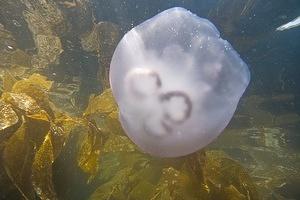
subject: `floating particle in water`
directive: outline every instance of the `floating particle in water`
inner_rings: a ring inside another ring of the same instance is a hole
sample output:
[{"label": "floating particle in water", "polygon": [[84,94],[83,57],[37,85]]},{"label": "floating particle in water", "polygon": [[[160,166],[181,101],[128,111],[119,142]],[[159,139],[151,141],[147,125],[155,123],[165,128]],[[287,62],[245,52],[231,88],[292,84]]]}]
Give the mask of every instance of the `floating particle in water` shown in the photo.
[{"label": "floating particle in water", "polygon": [[283,26],[279,26],[276,30],[278,31],[282,31],[293,28],[300,26],[300,16],[298,16],[298,17],[291,21],[287,23],[282,25]]}]

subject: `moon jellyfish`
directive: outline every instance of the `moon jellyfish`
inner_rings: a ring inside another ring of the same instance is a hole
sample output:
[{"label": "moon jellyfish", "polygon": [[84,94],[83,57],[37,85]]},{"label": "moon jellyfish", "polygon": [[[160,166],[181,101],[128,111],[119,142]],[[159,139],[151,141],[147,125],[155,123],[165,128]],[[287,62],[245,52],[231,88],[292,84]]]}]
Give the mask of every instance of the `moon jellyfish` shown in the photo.
[{"label": "moon jellyfish", "polygon": [[199,17],[185,9],[176,7],[164,11],[130,30],[119,43],[112,58],[110,69],[110,82],[112,91],[120,110],[120,121],[123,128],[132,141],[144,151],[152,155],[162,157],[177,157],[192,153],[204,147],[214,140],[223,130],[227,126],[235,111],[238,103],[250,80],[250,74],[247,66],[229,43],[221,38],[218,30],[210,21]]}]

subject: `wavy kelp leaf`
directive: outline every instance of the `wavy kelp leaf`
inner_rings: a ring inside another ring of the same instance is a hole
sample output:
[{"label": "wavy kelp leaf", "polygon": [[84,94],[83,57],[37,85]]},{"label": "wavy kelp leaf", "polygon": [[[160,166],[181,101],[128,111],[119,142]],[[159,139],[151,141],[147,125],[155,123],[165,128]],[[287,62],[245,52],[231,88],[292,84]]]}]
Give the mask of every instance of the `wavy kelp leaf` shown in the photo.
[{"label": "wavy kelp leaf", "polygon": [[192,200],[203,199],[203,200],[207,199],[207,194],[203,194],[199,192],[202,191],[196,188],[197,184],[195,184],[191,178],[186,173],[177,170],[172,167],[167,167],[169,168],[164,168],[162,171],[162,175],[153,192],[150,199],[153,200],[173,199],[184,200]]},{"label": "wavy kelp leaf", "polygon": [[[8,176],[5,170],[2,162],[0,162],[0,199],[4,200],[7,199],[23,199],[22,195],[20,194],[18,190],[12,182]],[[1,143],[0,145],[0,150],[1,148]]]},{"label": "wavy kelp leaf", "polygon": [[[95,189],[95,185],[89,184],[88,180],[91,176],[91,174],[84,171],[79,165],[78,161],[82,145],[88,132],[89,128],[87,123],[84,124],[78,123],[70,131],[68,137],[65,141],[61,150],[59,154],[55,159],[53,166],[53,181],[55,189],[59,199],[86,199],[90,195],[91,189]],[[87,159],[88,162],[90,158],[81,157],[82,162],[83,164],[83,159]],[[56,123],[57,126],[62,127],[60,124]],[[84,156],[88,154],[86,154],[80,154]],[[93,181],[92,177],[90,180]],[[54,143],[52,143],[54,148]]]},{"label": "wavy kelp leaf", "polygon": [[139,200],[144,199],[143,193],[147,194],[146,199],[192,199],[190,200],[197,199],[209,199],[209,192],[206,186],[203,181],[203,174],[202,170],[203,160],[205,157],[204,151],[189,155],[185,157],[173,159],[153,159],[144,166],[143,165],[142,169],[132,175],[133,183],[134,184],[133,188],[129,194],[129,199]]},{"label": "wavy kelp leaf", "polygon": [[207,151],[207,158],[205,161],[206,163],[204,168],[206,181],[209,187],[213,194],[213,198],[222,199],[236,199],[242,197],[246,197],[246,199],[253,200],[259,199],[255,186],[249,175],[243,167],[238,164],[238,163],[231,159],[223,153],[218,151]]},{"label": "wavy kelp leaf", "polygon": [[12,134],[18,128],[19,122],[19,118],[15,111],[13,109],[10,104],[7,104],[1,100],[0,101],[0,144],[2,141],[2,139]]},{"label": "wavy kelp leaf", "polygon": [[108,114],[104,114],[98,113],[100,114],[94,114],[91,118],[91,115],[89,118],[94,120],[97,125],[98,129],[104,134],[109,135],[113,134],[114,135],[120,135],[124,136],[125,134],[118,118],[119,116],[118,112],[117,110]]},{"label": "wavy kelp leaf", "polygon": [[40,111],[42,112],[29,115],[23,116],[23,123],[19,129],[9,138],[4,148],[3,153],[3,164],[6,171],[11,180],[21,193],[25,199],[33,199],[34,195],[34,191],[31,183],[32,179],[31,175],[32,173],[32,164],[37,148],[38,150],[43,141],[45,136],[49,131],[50,124],[47,113]]},{"label": "wavy kelp leaf", "polygon": [[127,199],[126,190],[125,190],[128,185],[129,181],[129,177],[131,173],[132,169],[130,168],[126,168],[117,172],[115,175],[109,182],[105,183],[96,189],[89,199],[92,200],[122,200]]},{"label": "wavy kelp leaf", "polygon": [[25,73],[27,68],[22,66],[14,65],[10,66],[9,68],[7,67],[2,67],[0,63],[1,68],[0,66],[0,75],[2,75],[3,76],[5,72],[9,72],[11,75],[17,79],[18,78],[22,78],[22,77]]},{"label": "wavy kelp leaf", "polygon": [[[2,96],[3,101],[1,100],[5,105],[1,110],[1,114],[5,120],[4,129],[8,131],[9,125],[7,120],[11,121],[14,118],[19,121],[18,115],[22,117],[23,121],[22,128],[20,127],[16,133],[11,136],[4,147],[3,154],[3,163],[6,172],[13,183],[23,196],[26,199],[33,199],[35,195],[31,182],[34,178],[31,173],[34,171],[34,167],[32,168],[34,157],[36,152],[42,144],[42,149],[44,149],[43,142],[45,136],[49,130],[50,124],[48,115],[45,111],[41,110],[35,99],[19,91],[21,93],[4,93]],[[30,95],[36,95],[35,90],[34,89]],[[42,77],[32,76],[35,80]],[[35,190],[39,195],[40,191]],[[13,109],[17,110],[16,114]],[[8,115],[13,113],[15,115]],[[38,82],[42,84],[42,81]]]},{"label": "wavy kelp leaf", "polygon": [[54,188],[53,179],[53,175],[52,166],[55,160],[59,155],[68,138],[71,131],[82,122],[78,121],[62,114],[55,119],[55,123],[56,124],[52,123],[49,132],[45,138],[40,148],[36,153],[32,168],[32,180],[34,188],[39,197],[43,200],[50,199],[57,199],[57,195]]},{"label": "wavy kelp leaf", "polygon": [[65,143],[68,138],[70,132],[64,131],[65,130],[61,127],[63,126],[59,126],[52,122],[50,128],[50,137],[52,149],[53,157],[53,159],[56,159],[59,155]]},{"label": "wavy kelp leaf", "polygon": [[40,74],[35,73],[31,75],[27,80],[28,81],[32,83],[32,84],[36,84],[40,86],[47,91],[49,91],[51,89],[53,82],[54,81],[50,81],[46,79],[48,78],[45,76],[40,75]]},{"label": "wavy kelp leaf", "polygon": [[135,186],[131,191],[128,198],[131,200],[151,199],[151,196],[155,188],[155,185],[152,184],[147,181],[142,181],[135,185]]},{"label": "wavy kelp leaf", "polygon": [[46,200],[50,199],[53,200],[57,199],[57,196],[54,189],[52,178],[52,165],[54,161],[53,148],[51,140],[51,132],[49,132],[45,138],[45,139],[40,148],[37,152],[35,156],[34,161],[32,165],[32,183],[35,190],[37,194],[42,200]]},{"label": "wavy kelp leaf", "polygon": [[119,114],[118,110],[112,112],[106,117],[105,126],[107,129],[109,133],[121,135],[125,135],[124,131],[119,120]]},{"label": "wavy kelp leaf", "polygon": [[94,178],[99,171],[99,168],[101,148],[103,144],[103,137],[94,124],[90,123],[89,123],[87,129],[88,127],[88,132],[84,137],[82,141],[79,145],[79,151],[77,157],[77,162],[79,167],[86,173],[90,175],[88,182],[89,182],[94,179]]},{"label": "wavy kelp leaf", "polygon": [[70,133],[75,129],[80,126],[85,126],[84,121],[80,119],[72,118],[68,116],[63,114],[58,114],[60,115],[57,115],[51,127],[51,139],[53,147],[54,159],[57,158],[69,137]]},{"label": "wavy kelp leaf", "polygon": [[249,197],[251,196],[247,196],[239,192],[235,186],[231,185],[227,187],[224,187],[223,191],[224,193],[225,199],[232,200],[249,200]]},{"label": "wavy kelp leaf", "polygon": [[[110,105],[114,101],[103,94],[102,98],[107,100],[106,105],[98,95],[99,100],[92,102],[93,106],[89,106],[84,116],[101,123],[96,124],[91,122],[85,126],[85,130],[89,130],[88,133],[81,134],[82,138],[79,139],[78,152],[76,157],[78,166],[89,176],[89,182],[94,181],[101,184],[89,199],[162,199],[218,199],[223,200],[241,198],[255,199],[250,188],[246,188],[249,184],[246,179],[239,179],[240,173],[227,173],[222,167],[226,168],[227,164],[222,165],[211,162],[206,163],[207,158],[201,154],[196,156],[190,156],[182,162],[178,162],[175,167],[170,167],[172,162],[160,164],[157,161],[154,165],[161,166],[154,169],[148,166],[151,159],[147,155],[140,153],[133,148],[129,139],[123,135],[119,135],[119,131],[114,130],[114,125],[108,125],[113,120],[117,120],[113,122],[119,125],[117,118],[118,115],[116,105]],[[220,175],[212,170],[207,168],[215,168],[222,172]],[[125,168],[130,171],[127,178],[123,174]],[[105,91],[107,96],[112,94],[108,91]],[[56,130],[61,126],[56,123]],[[103,135],[103,129],[107,133]],[[245,194],[250,191],[249,196]],[[221,160],[228,159],[223,157]],[[212,156],[209,153],[208,157]],[[235,164],[230,165],[235,167]],[[231,177],[226,177],[230,174]]]},{"label": "wavy kelp leaf", "polygon": [[52,109],[50,108],[49,99],[47,91],[51,89],[53,81],[47,81],[47,78],[38,74],[33,74],[27,79],[21,80],[15,83],[12,89],[12,92],[19,93],[24,93],[36,100],[37,104],[43,109],[47,111],[49,115],[53,116],[54,115]]},{"label": "wavy kelp leaf", "polygon": [[52,103],[53,102],[55,106],[56,107],[52,108],[55,111],[61,111],[71,114],[69,115],[77,116],[82,115],[82,108],[78,106],[77,105],[78,95],[80,90],[81,80],[77,79],[73,79],[72,83],[54,83],[49,93],[49,97]]},{"label": "wavy kelp leaf", "polygon": [[[228,157],[221,153],[212,153],[210,150],[206,156],[204,150],[185,157],[176,159],[157,159],[151,158],[144,154],[136,152],[117,151],[115,152],[111,151],[108,153],[103,153],[101,157],[100,174],[96,177],[100,183],[104,183],[92,194],[91,199],[119,199],[142,200],[146,199],[157,200],[173,199],[180,200],[207,200],[216,199],[223,200],[248,199],[246,200],[258,199],[254,186],[243,168]],[[126,186],[118,187],[116,175],[124,169],[131,169],[129,179],[125,181]],[[221,159],[216,163],[212,162],[211,159]],[[113,190],[114,185],[118,190]],[[223,163],[221,166],[219,163]]]},{"label": "wavy kelp leaf", "polygon": [[74,118],[69,116],[62,113],[56,113],[56,117],[54,121],[57,126],[62,128],[66,138],[72,131],[74,129],[77,127],[88,127],[86,120],[79,118]]},{"label": "wavy kelp leaf", "polygon": [[116,110],[117,110],[117,106],[112,95],[112,93],[110,89],[106,89],[101,95],[95,97],[91,97],[87,108],[84,113],[84,116],[87,117],[90,115],[95,114],[104,114],[102,115],[108,114]]},{"label": "wavy kelp leaf", "polygon": [[96,177],[99,182],[107,182],[111,180],[115,175],[117,172],[125,168],[133,168],[136,166],[140,168],[144,168],[147,162],[148,164],[149,160],[150,159],[143,154],[135,152],[130,153],[124,152],[116,152],[114,153],[104,153],[101,157],[100,164],[101,162],[100,167],[99,173],[100,172]]},{"label": "wavy kelp leaf", "polygon": [[[26,91],[30,90],[28,93],[29,97],[30,95],[34,96],[32,98],[46,98],[42,96],[46,96],[45,91],[49,91],[51,89],[53,82],[54,81],[48,81],[46,77],[39,74],[33,73],[28,79],[24,79],[17,82],[13,87],[13,91],[16,92],[21,92],[26,93]],[[40,96],[36,97],[35,97],[35,94],[38,94]],[[30,93],[30,92],[34,92],[36,93],[34,94]],[[33,88],[31,87],[36,86]],[[38,91],[35,91],[36,90]]]},{"label": "wavy kelp leaf", "polygon": [[202,149],[202,150],[186,156],[183,159],[184,161],[181,172],[182,171],[186,173],[187,173],[191,180],[193,186],[194,187],[190,188],[196,195],[201,196],[202,199],[211,199],[210,190],[210,189],[206,182],[205,176],[206,176],[204,168],[205,168],[206,160],[206,150]]},{"label": "wavy kelp leaf", "polygon": [[5,67],[17,66],[22,67],[29,67],[31,63],[31,57],[26,53],[22,50],[18,49],[15,49],[11,51],[1,51],[0,58],[0,66]]},{"label": "wavy kelp leaf", "polygon": [[188,155],[184,157],[184,169],[186,169],[191,175],[191,176],[196,178],[198,182],[205,183],[204,167],[206,162],[205,163],[206,157],[206,151],[203,149],[199,151],[192,154]]},{"label": "wavy kelp leaf", "polygon": [[152,194],[151,195],[150,200],[163,200],[167,199],[171,200],[175,199],[171,197],[171,192],[168,187],[168,184],[162,184],[160,185],[156,188],[154,193]]},{"label": "wavy kelp leaf", "polygon": [[34,144],[30,142],[28,135],[26,132],[26,123],[23,123],[20,128],[16,131],[14,135],[11,136],[6,145],[3,154],[3,164],[5,168],[6,172],[14,184],[18,189],[25,199],[34,199],[34,192],[33,188],[31,184],[31,168],[34,155]]},{"label": "wavy kelp leaf", "polygon": [[96,123],[99,130],[104,133],[109,134],[113,134],[124,135],[124,132],[121,125],[119,121],[119,117],[117,105],[115,102],[110,89],[106,89],[101,95],[95,97],[91,97],[89,103],[89,104],[83,116],[89,119],[93,119]]},{"label": "wavy kelp leaf", "polygon": [[13,86],[17,81],[15,77],[7,70],[5,70],[4,74],[2,80],[3,78],[3,87],[4,91],[9,92],[11,91]]},{"label": "wavy kelp leaf", "polygon": [[107,140],[104,145],[103,150],[104,153],[115,152],[132,152],[136,151],[136,145],[126,136],[115,135],[111,135]]},{"label": "wavy kelp leaf", "polygon": [[162,172],[163,166],[158,164],[159,163],[154,163],[150,164],[149,160],[148,162],[144,162],[144,165],[140,166],[143,168],[138,171],[132,174],[130,178],[131,179],[132,189],[128,195],[128,199],[134,200],[147,199],[151,199],[159,181],[162,174]]},{"label": "wavy kelp leaf", "polygon": [[44,139],[44,138],[49,131],[50,129],[50,123],[48,114],[44,111],[43,110],[39,113],[30,115],[26,115],[25,117],[27,128],[28,135],[30,136],[31,142],[34,142],[35,147],[37,150],[42,143],[43,143]]},{"label": "wavy kelp leaf", "polygon": [[21,111],[21,113],[28,114],[30,114],[39,113],[41,110],[37,103],[34,99],[27,95],[23,93],[8,93],[6,92],[2,94],[2,100],[12,105],[16,110]]}]

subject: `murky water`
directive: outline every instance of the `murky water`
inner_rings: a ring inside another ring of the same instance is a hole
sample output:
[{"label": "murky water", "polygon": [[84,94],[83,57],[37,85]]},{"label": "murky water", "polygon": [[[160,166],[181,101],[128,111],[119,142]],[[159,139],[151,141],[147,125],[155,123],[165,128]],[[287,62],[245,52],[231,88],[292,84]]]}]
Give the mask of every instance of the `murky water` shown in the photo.
[{"label": "murky water", "polygon": [[[300,56],[300,26],[286,24],[300,16],[300,0],[159,0],[155,1],[141,0],[47,0],[0,0],[0,87],[1,91],[0,108],[0,199],[176,199],[300,199]],[[209,19],[219,30],[222,38],[228,40],[248,65],[251,72],[251,82],[240,102],[233,118],[228,126],[220,136],[203,150],[190,156],[174,159],[159,159],[142,153],[125,135],[118,121],[118,111],[110,92],[108,77],[110,61],[116,46],[124,34],[132,28],[162,11],[175,6],[184,7],[201,17]],[[285,24],[285,28],[277,28]]]}]

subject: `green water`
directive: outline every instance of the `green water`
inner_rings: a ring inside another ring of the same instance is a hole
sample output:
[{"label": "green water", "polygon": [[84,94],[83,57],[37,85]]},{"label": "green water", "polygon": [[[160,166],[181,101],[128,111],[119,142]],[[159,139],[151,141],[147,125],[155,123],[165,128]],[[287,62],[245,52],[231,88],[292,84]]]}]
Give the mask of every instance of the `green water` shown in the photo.
[{"label": "green water", "polygon": [[[10,122],[7,115],[0,115],[0,154],[0,199],[148,199],[228,199],[274,199],[283,200],[300,199],[300,67],[300,26],[276,32],[278,27],[291,21],[300,15],[300,0],[151,0],[106,0],[0,0],[0,85],[2,98],[7,103],[5,92],[25,93],[37,101],[38,106],[47,112],[49,127],[43,127],[40,119],[28,126],[28,138],[18,139],[22,132],[20,128],[24,121],[31,119],[28,111],[22,111],[19,105],[12,106],[19,121],[5,129],[3,124]],[[90,95],[99,95],[109,87],[107,75],[112,54],[120,38],[130,29],[160,12],[175,6],[184,7],[201,17],[206,18],[213,22],[220,32],[222,37],[230,42],[247,64],[251,72],[251,82],[240,102],[233,118],[228,126],[218,138],[197,155],[175,159],[158,159],[141,153],[124,134],[117,119],[116,105],[112,103],[112,99],[100,99],[96,106],[87,111],[86,107],[91,106]],[[40,80],[33,83],[38,84],[29,90],[24,82],[14,89],[13,84],[23,79],[27,79],[34,73],[40,74],[46,77],[48,81],[53,81],[50,89],[45,88],[46,83]],[[71,133],[67,136],[62,136],[67,132],[64,119],[59,122],[58,112],[64,112],[66,116],[73,117],[77,128],[73,123]],[[52,133],[52,151],[48,154],[47,138],[48,131]],[[46,99],[36,99],[41,93],[32,93],[40,90],[39,86],[45,91]],[[220,167],[219,173],[206,166]],[[39,136],[34,132],[41,129],[43,134]],[[222,163],[216,162],[217,158],[224,159]],[[40,163],[35,155],[41,155]],[[178,182],[172,187],[171,181]],[[29,106],[29,110],[35,106]],[[216,173],[211,175],[204,173]]]}]

